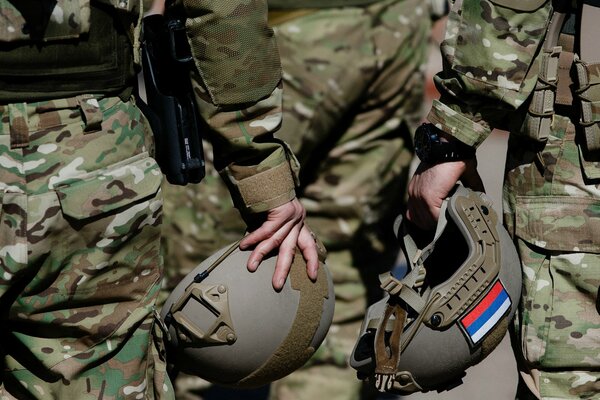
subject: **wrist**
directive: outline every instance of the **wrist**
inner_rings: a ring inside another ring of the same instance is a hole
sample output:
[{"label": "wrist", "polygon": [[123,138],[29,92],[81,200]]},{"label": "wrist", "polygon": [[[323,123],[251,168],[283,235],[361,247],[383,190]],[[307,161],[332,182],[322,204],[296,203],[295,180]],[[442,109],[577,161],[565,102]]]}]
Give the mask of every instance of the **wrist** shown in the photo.
[{"label": "wrist", "polygon": [[415,152],[421,161],[429,164],[433,164],[449,162],[464,161],[475,158],[475,148],[471,147],[448,134],[431,124],[422,124],[417,130],[415,134]]}]

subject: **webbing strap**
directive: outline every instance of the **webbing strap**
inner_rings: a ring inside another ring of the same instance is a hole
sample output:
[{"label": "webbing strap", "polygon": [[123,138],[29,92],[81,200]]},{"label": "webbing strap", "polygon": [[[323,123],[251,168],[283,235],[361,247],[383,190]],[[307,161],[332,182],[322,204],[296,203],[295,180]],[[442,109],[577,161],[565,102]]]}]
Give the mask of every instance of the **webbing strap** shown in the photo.
[{"label": "webbing strap", "polygon": [[[375,341],[375,386],[381,392],[390,391],[394,383],[400,359],[401,349],[401,338],[407,316],[406,312],[398,303],[392,303],[388,301],[383,317],[376,332]],[[391,320],[392,322],[391,336],[387,337],[385,328]]]},{"label": "webbing strap", "polygon": [[571,69],[573,65],[574,57],[574,35],[564,34],[559,35],[558,44],[563,49],[559,57],[558,76],[558,80],[556,92],[556,97],[555,104],[570,106],[573,104],[573,97],[571,89],[573,82],[571,75]]},{"label": "webbing strap", "polygon": [[[425,270],[422,266],[417,272],[407,279],[407,276],[400,281],[389,272],[381,274],[379,278],[381,284],[381,288],[390,295],[390,297],[394,296],[399,298],[405,302],[410,307],[418,313],[422,313],[426,305],[424,297],[417,292],[413,287],[419,287],[421,282],[425,277]],[[409,283],[415,280],[414,275],[419,279],[416,283]]]}]

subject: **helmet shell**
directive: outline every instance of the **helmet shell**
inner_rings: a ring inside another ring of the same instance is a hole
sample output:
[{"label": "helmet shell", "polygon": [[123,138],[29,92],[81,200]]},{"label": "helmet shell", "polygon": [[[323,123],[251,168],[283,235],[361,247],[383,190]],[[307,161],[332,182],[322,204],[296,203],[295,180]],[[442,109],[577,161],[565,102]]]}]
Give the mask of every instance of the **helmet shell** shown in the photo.
[{"label": "helmet shell", "polygon": [[[252,251],[241,251],[236,243],[220,250],[197,267],[180,282],[164,304],[161,314],[169,330],[168,362],[182,372],[198,376],[213,383],[233,387],[258,387],[287,375],[304,364],[323,341],[333,318],[334,304],[333,286],[330,274],[324,263],[320,263],[317,281],[313,282],[307,277],[305,261],[298,250],[284,286],[279,292],[274,290],[271,283],[277,257],[273,255],[266,257],[254,273],[247,271],[248,258]],[[210,267],[214,267],[203,280],[198,277]]]}]

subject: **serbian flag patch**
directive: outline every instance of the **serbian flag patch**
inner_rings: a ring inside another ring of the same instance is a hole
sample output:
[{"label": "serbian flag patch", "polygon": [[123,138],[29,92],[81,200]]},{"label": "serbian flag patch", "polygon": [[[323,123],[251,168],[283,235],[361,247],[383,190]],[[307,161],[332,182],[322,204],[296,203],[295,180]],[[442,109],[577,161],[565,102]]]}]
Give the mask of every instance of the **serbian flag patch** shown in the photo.
[{"label": "serbian flag patch", "polygon": [[492,288],[477,305],[460,320],[462,327],[475,345],[496,325],[511,306],[511,301],[506,290],[500,281],[497,281]]}]

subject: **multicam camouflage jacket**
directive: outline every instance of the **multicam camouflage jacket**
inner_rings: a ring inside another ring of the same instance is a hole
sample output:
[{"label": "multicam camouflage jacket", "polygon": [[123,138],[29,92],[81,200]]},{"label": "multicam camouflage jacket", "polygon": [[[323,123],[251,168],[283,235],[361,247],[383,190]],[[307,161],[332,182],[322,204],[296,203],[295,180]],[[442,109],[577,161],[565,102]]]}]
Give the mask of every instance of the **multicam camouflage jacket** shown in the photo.
[{"label": "multicam camouflage jacket", "polygon": [[[274,141],[272,134],[279,128],[281,120],[281,70],[278,51],[272,31],[267,25],[267,0],[182,0],[188,18],[186,24],[188,37],[199,73],[192,76],[200,112],[211,128],[209,134],[215,145],[215,163],[230,186],[236,206],[243,212],[261,212],[293,199],[298,167],[294,157],[284,144]],[[150,6],[151,0],[62,0],[34,2],[15,0],[0,0],[0,42],[19,42],[31,40],[33,36],[26,20],[28,11],[37,8],[34,14],[42,16],[43,32],[36,35],[36,40],[46,42],[77,38],[89,31],[91,5],[101,3],[111,5],[133,22]]]},{"label": "multicam camouflage jacket", "polygon": [[439,101],[435,101],[428,117],[431,122],[463,142],[477,147],[491,132],[490,126],[503,128],[507,113],[514,111],[526,101],[534,89],[538,77],[541,49],[552,11],[552,0],[513,1],[509,0],[455,0],[450,13],[445,38],[441,46],[445,66],[444,71],[435,77],[435,82],[442,95]]}]

